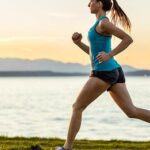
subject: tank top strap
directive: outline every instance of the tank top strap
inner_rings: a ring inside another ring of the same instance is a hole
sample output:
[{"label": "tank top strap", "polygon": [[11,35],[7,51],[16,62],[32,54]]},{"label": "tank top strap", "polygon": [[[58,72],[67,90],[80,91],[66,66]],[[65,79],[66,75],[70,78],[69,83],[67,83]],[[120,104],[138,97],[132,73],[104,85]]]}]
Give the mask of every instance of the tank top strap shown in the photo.
[{"label": "tank top strap", "polygon": [[106,16],[101,16],[96,20],[99,21],[105,18],[109,18]]},{"label": "tank top strap", "polygon": [[97,26],[100,21],[105,18],[109,18],[106,16],[100,16],[95,23],[94,26]]}]

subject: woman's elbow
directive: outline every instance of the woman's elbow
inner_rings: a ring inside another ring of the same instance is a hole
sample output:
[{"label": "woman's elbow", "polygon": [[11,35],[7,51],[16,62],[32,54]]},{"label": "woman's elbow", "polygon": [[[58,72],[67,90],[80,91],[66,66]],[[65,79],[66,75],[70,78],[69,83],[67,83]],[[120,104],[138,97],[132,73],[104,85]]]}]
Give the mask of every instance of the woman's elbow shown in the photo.
[{"label": "woman's elbow", "polygon": [[130,44],[131,43],[133,43],[133,38],[131,36],[129,39]]},{"label": "woman's elbow", "polygon": [[134,42],[133,41],[133,40],[131,36],[127,35],[123,38],[125,42],[126,41],[129,45]]},{"label": "woman's elbow", "polygon": [[126,36],[125,39],[127,40],[129,44],[133,43],[133,40],[131,36]]}]

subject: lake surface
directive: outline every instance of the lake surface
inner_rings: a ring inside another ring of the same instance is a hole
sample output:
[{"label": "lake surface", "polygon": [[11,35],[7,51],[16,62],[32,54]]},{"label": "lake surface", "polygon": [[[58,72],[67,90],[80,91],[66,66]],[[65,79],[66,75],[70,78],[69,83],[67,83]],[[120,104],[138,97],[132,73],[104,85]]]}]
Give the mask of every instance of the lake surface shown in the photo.
[{"label": "lake surface", "polygon": [[[88,79],[88,77],[19,77],[0,77],[0,135],[11,136],[20,136],[31,137],[35,136],[44,137],[53,137],[66,138],[69,123],[72,111],[72,105],[76,99],[78,94]],[[105,92],[92,103],[87,107],[83,113],[82,119],[82,124],[80,130],[75,138],[82,139],[84,138],[89,139],[113,139],[136,140],[138,141],[143,140],[150,140],[150,124],[141,120],[128,118],[116,104],[113,100],[109,94],[109,92]],[[133,102],[136,106],[150,110],[150,77],[132,77],[126,76],[126,83]]]}]

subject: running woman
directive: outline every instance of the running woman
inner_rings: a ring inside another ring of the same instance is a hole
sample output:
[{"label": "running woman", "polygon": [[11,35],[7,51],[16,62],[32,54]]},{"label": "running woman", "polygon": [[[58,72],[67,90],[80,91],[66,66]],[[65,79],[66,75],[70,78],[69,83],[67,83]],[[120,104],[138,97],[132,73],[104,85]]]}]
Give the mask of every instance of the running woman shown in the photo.
[{"label": "running woman", "polygon": [[[72,150],[74,140],[80,128],[81,123],[82,119],[82,114],[86,107],[91,103],[104,92],[108,91],[113,99],[127,116],[130,118],[134,118],[142,120],[150,123],[150,110],[146,110],[141,108],[136,107],[133,103],[126,86],[124,73],[121,66],[113,57],[118,54],[127,48],[134,40],[125,32],[121,29],[116,26],[117,23],[121,23],[121,24],[125,30],[127,29],[131,32],[131,22],[127,16],[121,8],[116,0],[90,0],[88,7],[90,8],[91,14],[95,14],[96,20],[93,25],[88,32],[88,38],[90,46],[88,46],[82,42],[81,43],[82,38],[82,34],[77,32],[72,35],[72,39],[74,43],[90,56],[92,69],[88,80],[82,89],[72,107],[73,109],[68,131],[67,138],[63,146],[61,147],[57,145],[56,150]],[[112,51],[111,47],[111,43],[112,35],[117,37],[122,40],[117,47],[115,47]],[[112,20],[110,22],[105,13],[111,11]]]}]

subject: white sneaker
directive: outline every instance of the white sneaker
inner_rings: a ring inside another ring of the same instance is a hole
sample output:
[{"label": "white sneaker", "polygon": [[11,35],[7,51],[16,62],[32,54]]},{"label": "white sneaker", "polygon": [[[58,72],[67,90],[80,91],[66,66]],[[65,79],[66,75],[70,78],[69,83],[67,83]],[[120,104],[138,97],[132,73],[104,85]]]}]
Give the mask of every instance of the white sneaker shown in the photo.
[{"label": "white sneaker", "polygon": [[57,146],[56,145],[55,150],[65,150],[65,148],[63,147]]},{"label": "white sneaker", "polygon": [[56,145],[55,150],[68,150],[70,149],[66,149],[62,146],[63,147],[57,146]]}]

